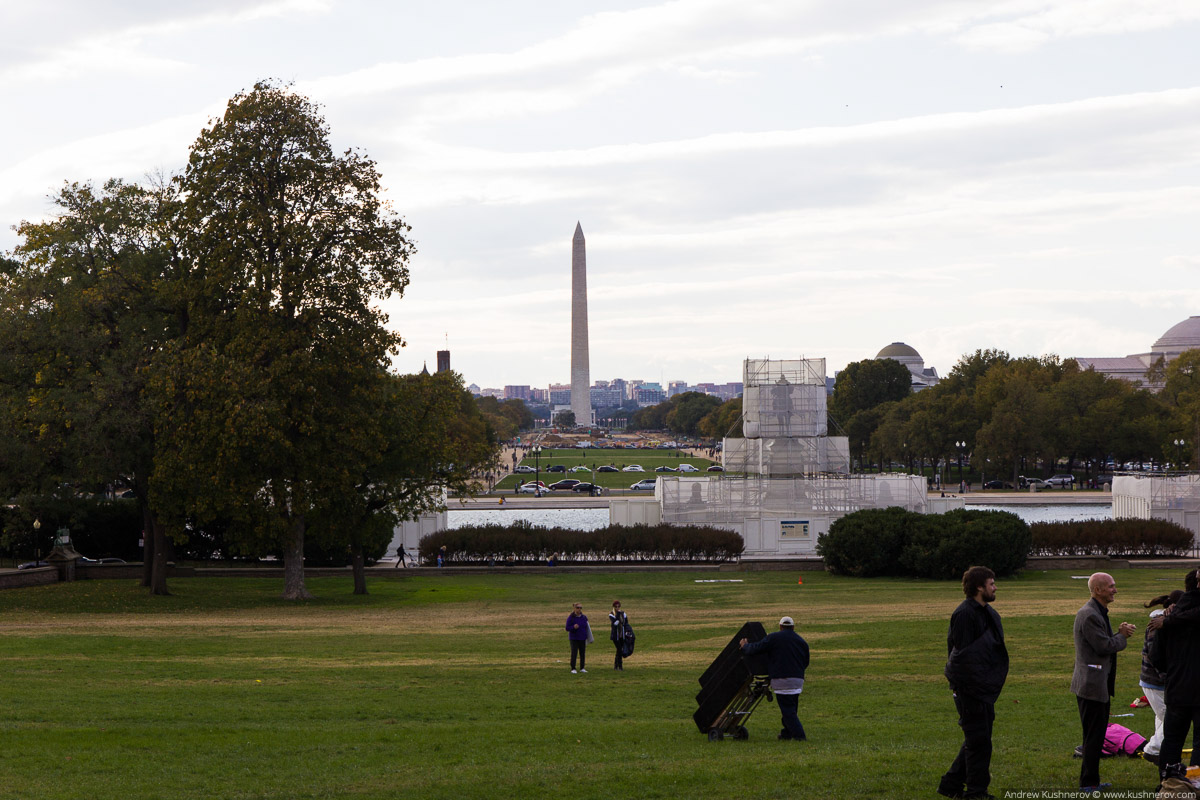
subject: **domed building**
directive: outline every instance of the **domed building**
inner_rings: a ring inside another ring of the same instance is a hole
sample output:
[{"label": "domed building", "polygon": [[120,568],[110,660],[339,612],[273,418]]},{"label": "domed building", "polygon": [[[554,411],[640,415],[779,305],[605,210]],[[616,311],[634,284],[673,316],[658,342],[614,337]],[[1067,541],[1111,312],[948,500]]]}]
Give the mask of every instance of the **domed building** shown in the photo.
[{"label": "domed building", "polygon": [[1187,350],[1200,349],[1200,316],[1191,316],[1168,329],[1153,345],[1150,352],[1122,357],[1073,358],[1082,369],[1092,369],[1101,374],[1139,384],[1153,391],[1159,391],[1164,385],[1160,382],[1148,380],[1146,373],[1161,358],[1166,365]]},{"label": "domed building", "polygon": [[912,373],[912,388],[914,392],[936,385],[940,379],[934,367],[925,368],[922,356],[912,347],[902,342],[895,342],[885,347],[877,354],[876,359],[888,358],[900,362]]}]

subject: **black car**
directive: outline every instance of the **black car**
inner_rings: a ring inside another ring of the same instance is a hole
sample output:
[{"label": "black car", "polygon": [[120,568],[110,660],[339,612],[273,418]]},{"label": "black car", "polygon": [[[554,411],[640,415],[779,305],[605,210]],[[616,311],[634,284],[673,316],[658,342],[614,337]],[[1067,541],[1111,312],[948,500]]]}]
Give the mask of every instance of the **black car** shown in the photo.
[{"label": "black car", "polygon": [[556,473],[564,473],[568,470],[565,465],[552,465],[547,468],[547,472]]},{"label": "black car", "polygon": [[991,480],[993,481],[988,481],[983,484],[983,489],[1013,489],[1013,485],[1011,483],[999,480]]},{"label": "black car", "polygon": [[552,490],[565,490],[572,489],[582,481],[575,479],[564,479],[551,484],[547,487]]},{"label": "black car", "polygon": [[581,482],[572,487],[571,491],[585,493],[594,494],[599,488],[594,484],[586,482]]},{"label": "black car", "polygon": [[619,472],[618,468],[613,466],[605,465],[597,468],[596,471],[599,472]]},{"label": "black car", "polygon": [[718,465],[713,465],[708,467],[706,471],[711,472],[724,472],[723,466]]},{"label": "black car", "polygon": [[667,466],[661,466],[657,467],[653,470],[657,473],[672,473],[677,472],[680,470]]}]

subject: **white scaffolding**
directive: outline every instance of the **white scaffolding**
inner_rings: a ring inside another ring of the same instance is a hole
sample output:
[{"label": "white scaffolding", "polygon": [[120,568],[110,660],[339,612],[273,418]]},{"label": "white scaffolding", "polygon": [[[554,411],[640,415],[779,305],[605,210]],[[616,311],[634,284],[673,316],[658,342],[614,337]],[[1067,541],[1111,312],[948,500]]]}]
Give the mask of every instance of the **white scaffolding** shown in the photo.
[{"label": "white scaffolding", "polygon": [[1193,548],[1200,547],[1200,475],[1187,474],[1183,475],[1119,475],[1114,478],[1112,486],[1112,508],[1113,518],[1162,519],[1174,522],[1192,531],[1194,537]]},{"label": "white scaffolding", "polygon": [[830,475],[778,478],[757,475],[718,478],[661,476],[658,485],[664,523],[714,526],[742,525],[747,520],[801,516],[836,518],[862,509],[898,506],[917,512],[925,512],[926,495],[923,478],[901,474],[877,475]]}]

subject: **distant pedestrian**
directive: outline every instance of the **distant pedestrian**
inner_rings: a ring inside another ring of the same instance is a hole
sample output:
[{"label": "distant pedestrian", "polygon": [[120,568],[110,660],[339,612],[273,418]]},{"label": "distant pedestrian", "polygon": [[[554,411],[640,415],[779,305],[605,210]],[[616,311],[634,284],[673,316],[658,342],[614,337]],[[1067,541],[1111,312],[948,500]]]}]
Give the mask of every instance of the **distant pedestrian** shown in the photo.
[{"label": "distant pedestrian", "polygon": [[444,566],[447,556],[447,547],[444,545],[440,547],[437,553],[437,566],[440,568]]},{"label": "distant pedestrian", "polygon": [[1006,680],[1009,664],[1000,617],[990,604],[996,597],[995,573],[987,567],[974,566],[963,574],[962,587],[966,598],[955,610],[950,619],[947,641],[948,658],[944,672],[949,682],[964,739],[959,751],[950,768],[941,778],[936,792],[946,797],[988,798],[995,703]]},{"label": "distant pedestrian", "polygon": [[402,544],[398,547],[397,554],[397,561],[396,568],[405,567],[406,569],[406,559],[407,557],[404,545]]},{"label": "distant pedestrian", "polygon": [[613,602],[613,609],[609,616],[611,630],[610,639],[615,645],[616,651],[614,665],[614,670],[623,670],[623,657],[628,654],[627,649],[632,639],[632,631],[629,625],[627,614],[621,608],[620,600]]},{"label": "distant pedestrian", "polygon": [[1110,626],[1108,610],[1116,595],[1116,583],[1110,574],[1098,572],[1090,576],[1087,584],[1092,597],[1077,613],[1073,627],[1075,662],[1070,691],[1076,695],[1083,733],[1083,747],[1079,786],[1082,792],[1095,792],[1111,786],[1100,782],[1099,763],[1109,718],[1111,698],[1115,692],[1116,654],[1127,646],[1128,638],[1136,629],[1133,624],[1126,622],[1120,624],[1115,634]]},{"label": "distant pedestrian", "polygon": [[[585,663],[586,653],[586,647],[591,637],[591,633],[587,617],[583,614],[581,604],[575,602],[572,612],[567,618],[565,628],[567,632],[571,650],[571,674],[586,673]],[[578,656],[578,670],[575,668]]]}]

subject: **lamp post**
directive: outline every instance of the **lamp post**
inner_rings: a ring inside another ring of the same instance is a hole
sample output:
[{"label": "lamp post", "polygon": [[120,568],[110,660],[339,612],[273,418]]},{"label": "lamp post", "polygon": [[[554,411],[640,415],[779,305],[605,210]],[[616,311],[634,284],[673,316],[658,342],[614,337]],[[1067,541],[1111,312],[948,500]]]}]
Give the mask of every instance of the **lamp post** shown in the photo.
[{"label": "lamp post", "polygon": [[1176,467],[1176,471],[1181,471],[1181,457],[1182,449],[1186,444],[1186,440],[1179,438],[1181,439],[1175,439],[1173,443],[1176,449],[1176,457],[1175,461]]},{"label": "lamp post", "polygon": [[543,448],[536,443],[531,450],[535,456],[535,497],[540,497],[541,493],[540,472],[540,454]]},{"label": "lamp post", "polygon": [[40,531],[41,525],[40,520],[35,518],[33,525],[35,540],[35,564],[41,560],[40,551]]},{"label": "lamp post", "polygon": [[599,493],[595,481],[595,474],[596,466],[594,462],[591,466],[591,481],[592,487],[591,494],[596,497]]},{"label": "lamp post", "polygon": [[958,451],[958,463],[960,479],[960,485],[963,481],[963,455],[967,443],[964,441],[957,441],[956,439],[955,445]]}]

